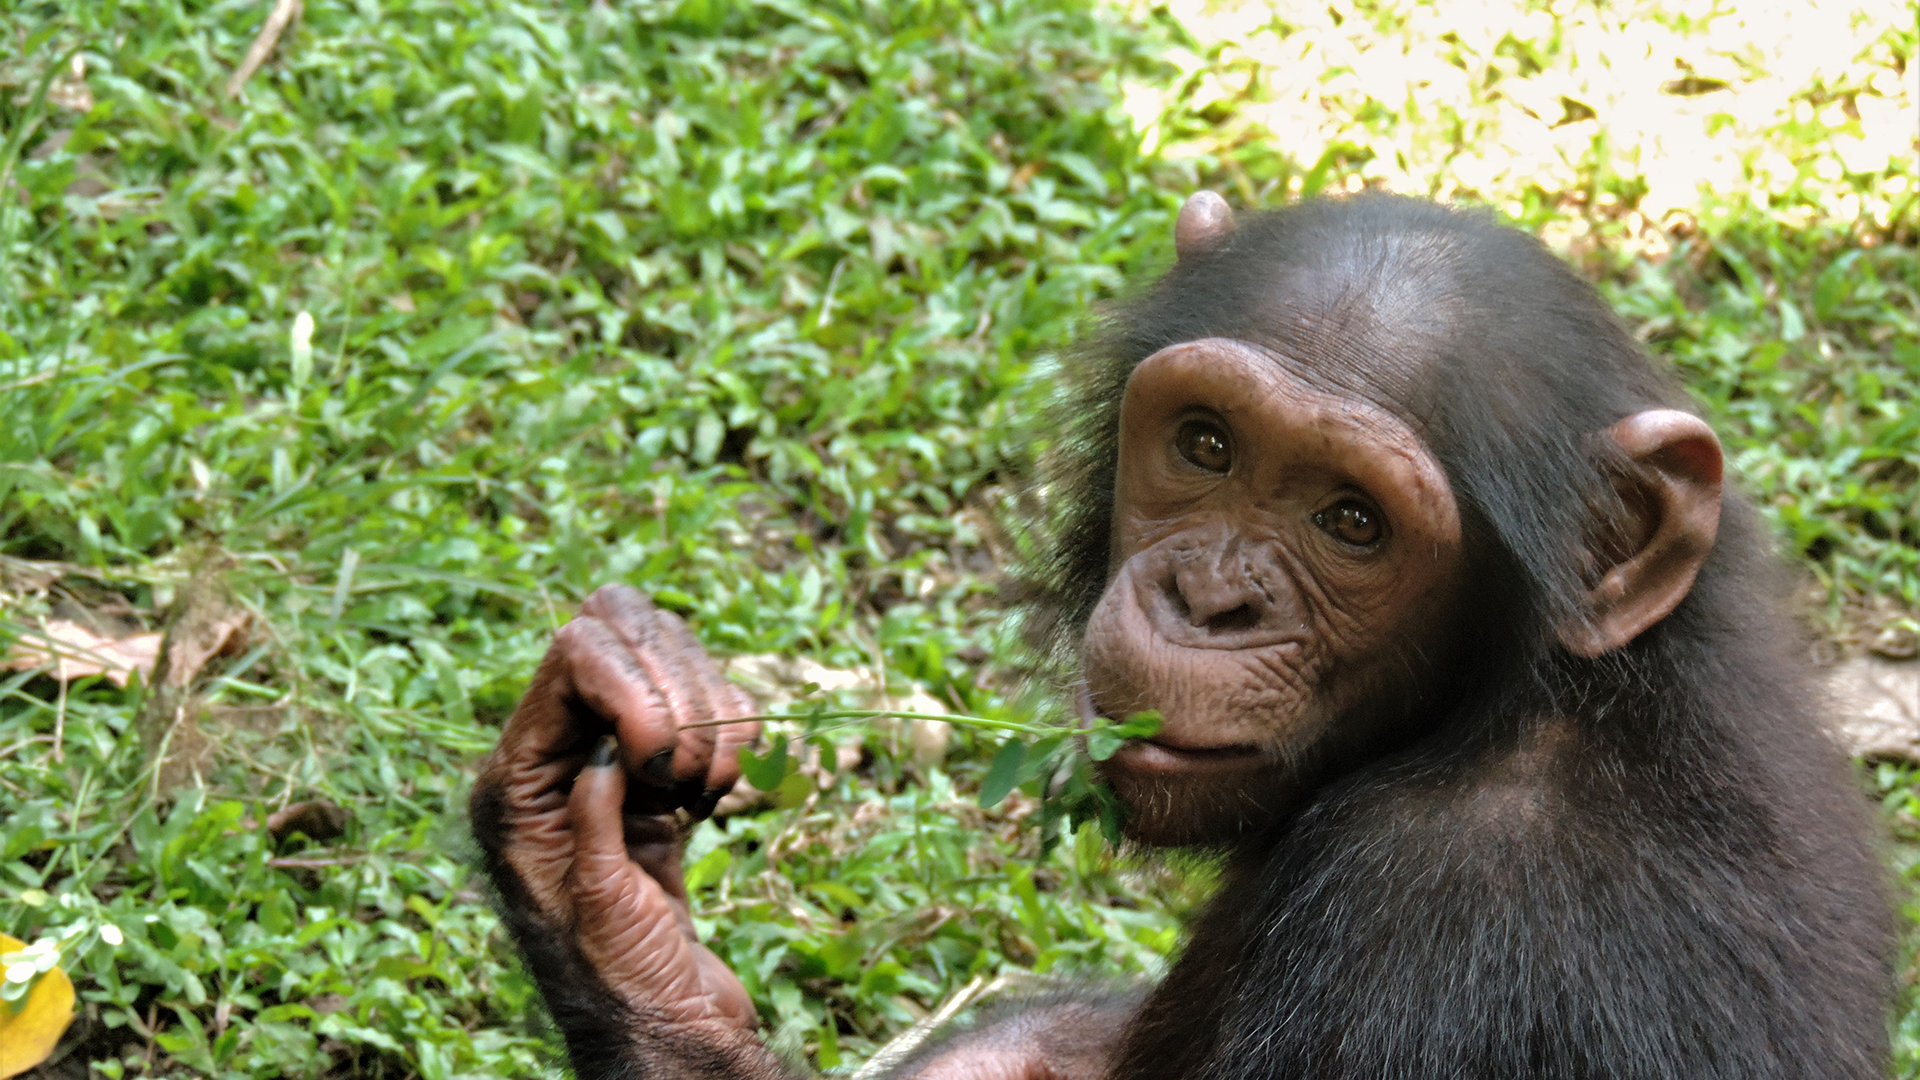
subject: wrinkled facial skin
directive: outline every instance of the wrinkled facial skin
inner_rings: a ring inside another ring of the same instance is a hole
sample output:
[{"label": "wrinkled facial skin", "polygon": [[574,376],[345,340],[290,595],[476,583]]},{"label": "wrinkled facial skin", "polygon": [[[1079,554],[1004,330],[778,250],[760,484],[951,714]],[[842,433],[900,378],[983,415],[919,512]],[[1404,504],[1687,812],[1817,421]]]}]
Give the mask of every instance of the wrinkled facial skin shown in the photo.
[{"label": "wrinkled facial skin", "polygon": [[1135,841],[1162,846],[1222,842],[1270,824],[1353,756],[1413,730],[1421,694],[1447,659],[1448,623],[1462,574],[1460,519],[1446,475],[1410,426],[1364,398],[1311,387],[1288,372],[1293,362],[1255,345],[1227,339],[1204,339],[1168,347],[1139,364],[1128,383],[1122,410],[1113,535],[1114,571],[1085,631],[1083,714],[1117,718],[1148,708],[1163,714],[1163,728],[1153,740],[1131,742],[1103,766],[1103,775],[1132,810],[1128,830]]}]

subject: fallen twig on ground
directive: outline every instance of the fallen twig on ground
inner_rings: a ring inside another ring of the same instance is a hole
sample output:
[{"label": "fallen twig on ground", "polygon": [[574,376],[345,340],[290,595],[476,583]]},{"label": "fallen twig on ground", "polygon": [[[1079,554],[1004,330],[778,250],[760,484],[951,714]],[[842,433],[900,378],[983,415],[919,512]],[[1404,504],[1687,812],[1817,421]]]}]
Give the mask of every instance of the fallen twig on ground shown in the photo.
[{"label": "fallen twig on ground", "polygon": [[275,0],[274,6],[237,69],[226,84],[225,97],[236,97],[246,82],[260,67],[271,53],[285,29],[302,10],[302,0]]}]

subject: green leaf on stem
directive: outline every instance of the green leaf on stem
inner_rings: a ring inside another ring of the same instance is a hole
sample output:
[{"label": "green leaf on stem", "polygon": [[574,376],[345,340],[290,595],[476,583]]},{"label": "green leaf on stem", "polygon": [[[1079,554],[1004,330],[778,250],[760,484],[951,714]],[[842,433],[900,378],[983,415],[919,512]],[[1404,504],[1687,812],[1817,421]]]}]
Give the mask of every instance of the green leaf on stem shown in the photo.
[{"label": "green leaf on stem", "polygon": [[763,792],[776,792],[789,772],[788,740],[785,734],[776,736],[772,747],[764,757],[754,754],[749,747],[740,747],[739,759],[743,775],[754,788]]},{"label": "green leaf on stem", "polygon": [[979,790],[978,799],[983,808],[992,808],[1008,795],[1019,781],[1022,764],[1026,756],[1026,744],[1016,738],[1010,738],[995,755]]},{"label": "green leaf on stem", "polygon": [[1155,710],[1145,710],[1130,714],[1114,731],[1118,735],[1124,739],[1149,738],[1159,733],[1163,725],[1163,716]]}]

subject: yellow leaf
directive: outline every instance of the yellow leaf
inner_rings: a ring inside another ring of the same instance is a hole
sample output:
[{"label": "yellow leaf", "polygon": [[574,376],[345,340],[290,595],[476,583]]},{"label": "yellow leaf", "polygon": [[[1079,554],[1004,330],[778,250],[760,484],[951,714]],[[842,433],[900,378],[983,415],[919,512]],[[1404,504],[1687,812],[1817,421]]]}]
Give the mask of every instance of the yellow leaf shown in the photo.
[{"label": "yellow leaf", "polygon": [[[24,1001],[17,1003],[0,1002],[0,1080],[20,1074],[44,1061],[51,1053],[73,1018],[75,994],[70,980],[62,969],[55,967],[42,975]],[[0,958],[25,948],[25,943],[0,933]]]}]

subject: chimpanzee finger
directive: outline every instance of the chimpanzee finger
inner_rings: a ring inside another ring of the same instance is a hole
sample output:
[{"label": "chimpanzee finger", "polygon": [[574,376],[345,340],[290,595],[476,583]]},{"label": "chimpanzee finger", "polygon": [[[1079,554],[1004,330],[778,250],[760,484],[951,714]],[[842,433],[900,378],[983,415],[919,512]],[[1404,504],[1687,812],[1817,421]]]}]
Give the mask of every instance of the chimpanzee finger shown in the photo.
[{"label": "chimpanzee finger", "polygon": [[[568,802],[569,822],[574,841],[571,881],[579,916],[589,916],[601,932],[649,934],[650,928],[639,924],[669,922],[683,932],[690,927],[671,820],[655,818],[636,823],[621,811],[628,779],[618,765],[618,743],[607,735],[578,776]],[[640,843],[647,860],[637,865],[633,855],[636,835],[651,833],[653,842]],[[654,848],[672,850],[671,857],[657,857]]]},{"label": "chimpanzee finger", "polygon": [[[762,729],[758,721],[683,728],[675,773],[677,785],[688,797],[686,803],[696,819],[709,817],[721,798],[733,789],[740,776],[739,749],[753,744]],[[706,654],[684,621],[671,612],[658,612],[656,623],[658,636],[667,642],[674,653],[686,658],[685,668],[699,682],[706,704],[702,720],[726,720],[754,715],[760,710],[747,693],[727,679],[720,667]]]},{"label": "chimpanzee finger", "polygon": [[679,824],[673,814],[634,812],[630,805],[622,817],[627,858],[648,876],[672,902],[670,906],[677,925],[691,939],[694,935],[684,877],[684,840]]},{"label": "chimpanzee finger", "polygon": [[670,754],[661,752],[633,763],[643,783],[654,788],[674,788],[674,803],[692,803],[699,799],[715,739],[713,728],[695,725],[713,716],[713,707],[701,669],[713,667],[703,648],[674,614],[660,611],[642,594],[628,586],[604,586],[591,594],[581,609],[606,623],[630,650],[668,702],[678,736]]},{"label": "chimpanzee finger", "polygon": [[671,697],[679,733],[671,760],[671,789],[654,794],[666,779],[660,756],[646,761],[645,783],[629,791],[629,812],[650,814],[672,805],[686,805],[697,818],[704,818],[739,779],[738,750],[758,737],[759,724],[709,726],[701,722],[751,715],[756,709],[750,697],[726,679],[684,622],[674,613],[661,611],[636,590],[623,586],[607,586],[595,591],[583,605],[582,612],[604,621],[635,653],[636,660],[656,678],[656,685],[672,685],[684,691]]},{"label": "chimpanzee finger", "polygon": [[676,712],[659,678],[639,662],[635,655],[603,621],[585,616],[563,626],[556,639],[564,639],[569,648],[569,681],[576,702],[611,725],[618,736],[620,752],[629,766],[647,779],[647,763],[671,751],[677,739]]},{"label": "chimpanzee finger", "polygon": [[[700,817],[710,812],[712,803],[730,790],[739,773],[737,747],[750,744],[760,731],[757,722],[684,729],[682,733],[682,753],[692,746],[699,756],[688,761],[685,769],[676,768],[676,778],[703,789],[703,798],[694,808]],[[706,704],[704,720],[726,720],[753,715],[757,710],[751,699],[737,686],[728,681],[718,665],[705,652],[685,622],[673,612],[658,612],[657,624],[659,636],[687,660],[686,669],[698,681]]]},{"label": "chimpanzee finger", "polygon": [[599,619],[613,628],[630,647],[636,647],[645,632],[642,628],[651,621],[657,610],[649,598],[636,589],[625,585],[606,585],[596,589],[582,603],[579,613]]},{"label": "chimpanzee finger", "polygon": [[564,756],[576,758],[565,772],[569,777],[589,748],[568,705],[574,696],[571,677],[572,655],[579,647],[576,631],[561,627],[506,726],[490,759],[490,768],[517,762],[523,766],[537,766]]},{"label": "chimpanzee finger", "polygon": [[577,884],[592,884],[585,879],[594,874],[604,874],[630,866],[625,819],[622,809],[626,784],[625,770],[618,768],[619,743],[616,736],[606,735],[600,738],[588,760],[577,776],[568,803],[569,823],[574,843],[574,872]]}]

